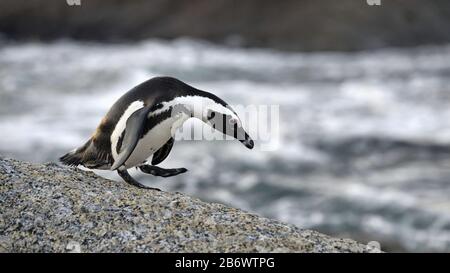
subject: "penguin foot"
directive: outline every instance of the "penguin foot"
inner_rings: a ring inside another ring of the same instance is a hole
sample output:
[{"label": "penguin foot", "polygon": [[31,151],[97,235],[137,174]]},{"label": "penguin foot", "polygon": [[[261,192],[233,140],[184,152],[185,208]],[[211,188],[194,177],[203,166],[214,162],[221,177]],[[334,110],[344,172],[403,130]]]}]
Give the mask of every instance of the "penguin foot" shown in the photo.
[{"label": "penguin foot", "polygon": [[119,175],[120,176],[121,176],[124,181],[131,185],[138,187],[138,188],[147,189],[159,191],[161,191],[160,189],[146,186],[140,183],[132,177],[131,176],[128,172],[127,170],[119,170],[117,171]]},{"label": "penguin foot", "polygon": [[142,172],[156,176],[167,177],[175,176],[182,173],[186,172],[188,170],[185,168],[181,168],[165,169],[160,167],[149,165],[141,165],[143,166],[139,166],[139,168]]}]

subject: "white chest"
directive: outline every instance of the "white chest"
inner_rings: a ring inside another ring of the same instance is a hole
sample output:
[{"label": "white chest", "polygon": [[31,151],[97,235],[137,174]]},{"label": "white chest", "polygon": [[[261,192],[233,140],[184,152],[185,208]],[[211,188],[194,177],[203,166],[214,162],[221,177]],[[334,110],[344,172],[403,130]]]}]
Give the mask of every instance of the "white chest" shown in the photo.
[{"label": "white chest", "polygon": [[183,124],[185,120],[189,119],[189,116],[182,114],[169,118],[162,121],[149,131],[141,138],[130,156],[124,164],[126,168],[130,168],[141,164],[144,162],[153,154],[165,144],[169,141],[170,138],[174,135],[177,128]]}]

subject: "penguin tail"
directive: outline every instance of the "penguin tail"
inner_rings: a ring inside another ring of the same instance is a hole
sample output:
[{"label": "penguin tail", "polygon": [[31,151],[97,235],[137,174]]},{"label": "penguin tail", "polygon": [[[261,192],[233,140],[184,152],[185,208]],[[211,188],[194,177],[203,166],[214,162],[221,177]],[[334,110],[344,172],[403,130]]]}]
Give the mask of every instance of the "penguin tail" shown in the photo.
[{"label": "penguin tail", "polygon": [[91,139],[85,143],[82,147],[75,149],[59,158],[60,161],[64,164],[70,166],[74,166],[83,165],[83,164],[85,160],[85,153],[87,149],[91,144]]},{"label": "penguin tail", "polygon": [[64,164],[70,166],[77,166],[81,164],[82,162],[82,156],[79,155],[81,154],[76,153],[76,150],[75,150],[66,154],[59,158],[60,161]]},{"label": "penguin tail", "polygon": [[98,148],[95,144],[93,139],[91,138],[82,146],[66,154],[59,158],[62,163],[69,166],[76,166],[81,165],[88,168],[95,169],[109,169],[111,164],[111,156],[109,152]]}]

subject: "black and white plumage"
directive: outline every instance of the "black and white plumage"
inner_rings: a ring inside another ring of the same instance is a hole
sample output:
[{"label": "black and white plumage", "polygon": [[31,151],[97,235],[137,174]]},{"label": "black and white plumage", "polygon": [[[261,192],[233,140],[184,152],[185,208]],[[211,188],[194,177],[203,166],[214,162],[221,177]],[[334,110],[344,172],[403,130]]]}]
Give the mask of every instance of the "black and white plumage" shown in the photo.
[{"label": "black and white plumage", "polygon": [[[154,189],[143,185],[136,181],[128,174],[127,169],[137,166],[142,172],[158,176],[168,177],[186,172],[186,168],[166,169],[155,166],[163,161],[169,154],[174,143],[174,133],[188,118],[197,118],[225,134],[232,136],[244,144],[247,148],[252,149],[254,145],[252,140],[242,127],[240,119],[227,103],[213,94],[199,90],[179,80],[169,77],[156,77],[140,84],[126,93],[112,106],[91,137],[84,145],[68,153],[59,159],[66,165],[76,166],[80,165],[93,169],[117,170],[119,174],[125,181],[138,187]],[[152,155],[151,166],[145,162]]]}]

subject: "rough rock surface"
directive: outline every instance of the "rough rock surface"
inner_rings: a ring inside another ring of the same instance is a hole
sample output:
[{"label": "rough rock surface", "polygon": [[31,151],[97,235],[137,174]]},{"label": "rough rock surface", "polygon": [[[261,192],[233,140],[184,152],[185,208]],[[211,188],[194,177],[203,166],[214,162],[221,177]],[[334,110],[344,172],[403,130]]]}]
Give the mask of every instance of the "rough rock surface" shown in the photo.
[{"label": "rough rock surface", "polygon": [[337,239],[312,231],[302,229],[219,204],[203,202],[180,193],[160,192],[135,188],[123,182],[112,181],[99,177],[94,173],[72,168],[62,167],[52,163],[41,165],[0,158],[0,252],[365,252],[378,250],[348,239]]}]

